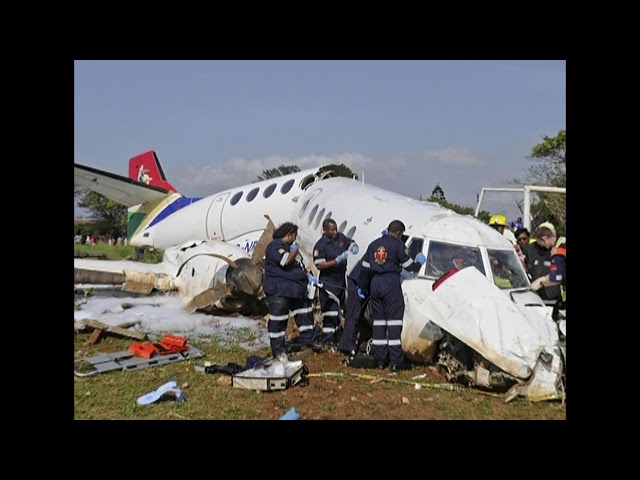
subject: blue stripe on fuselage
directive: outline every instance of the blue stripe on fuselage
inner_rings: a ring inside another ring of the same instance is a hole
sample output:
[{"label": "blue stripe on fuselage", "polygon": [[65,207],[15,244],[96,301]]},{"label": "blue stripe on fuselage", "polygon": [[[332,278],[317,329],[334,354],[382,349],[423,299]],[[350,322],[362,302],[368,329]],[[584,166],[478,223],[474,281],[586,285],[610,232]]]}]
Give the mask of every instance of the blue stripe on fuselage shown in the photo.
[{"label": "blue stripe on fuselage", "polygon": [[168,205],[150,222],[149,227],[153,226],[166,218],[177,211],[185,207],[202,199],[204,197],[194,198],[180,197],[175,201]]}]

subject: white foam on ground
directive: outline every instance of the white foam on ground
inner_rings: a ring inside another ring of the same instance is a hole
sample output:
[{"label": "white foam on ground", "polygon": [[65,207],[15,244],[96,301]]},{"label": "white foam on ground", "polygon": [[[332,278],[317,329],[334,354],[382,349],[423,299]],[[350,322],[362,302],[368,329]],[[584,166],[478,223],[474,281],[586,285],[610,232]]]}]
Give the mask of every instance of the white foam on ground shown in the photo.
[{"label": "white foam on ground", "polygon": [[[268,347],[269,343],[266,326],[261,319],[254,319],[241,316],[233,317],[214,316],[196,312],[191,314],[186,312],[184,303],[178,295],[161,295],[130,297],[107,297],[99,296],[80,297],[75,302],[80,305],[80,310],[74,311],[74,320],[93,319],[111,325],[134,321],[141,322],[131,329],[146,332],[158,337],[170,333],[201,341],[220,341],[223,345],[230,346],[236,345],[247,350],[255,350]],[[132,308],[123,308],[122,304],[132,304]]]}]

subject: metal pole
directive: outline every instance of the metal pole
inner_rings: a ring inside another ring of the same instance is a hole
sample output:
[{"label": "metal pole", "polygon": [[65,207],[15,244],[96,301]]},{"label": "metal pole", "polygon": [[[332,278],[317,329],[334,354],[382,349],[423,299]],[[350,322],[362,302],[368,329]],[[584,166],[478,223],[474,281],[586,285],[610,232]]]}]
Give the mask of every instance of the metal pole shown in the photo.
[{"label": "metal pole", "polygon": [[530,190],[527,185],[524,189],[524,227],[531,233],[531,220],[530,216],[531,206]]}]

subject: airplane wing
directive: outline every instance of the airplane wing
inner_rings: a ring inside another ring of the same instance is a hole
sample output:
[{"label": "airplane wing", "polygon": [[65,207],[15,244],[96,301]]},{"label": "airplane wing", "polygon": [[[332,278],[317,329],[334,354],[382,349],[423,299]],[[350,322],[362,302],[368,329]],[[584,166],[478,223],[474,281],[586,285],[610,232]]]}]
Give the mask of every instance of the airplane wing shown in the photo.
[{"label": "airplane wing", "polygon": [[166,189],[149,185],[126,177],[74,163],[74,185],[94,191],[112,200],[129,207],[152,201],[160,200],[174,193]]}]

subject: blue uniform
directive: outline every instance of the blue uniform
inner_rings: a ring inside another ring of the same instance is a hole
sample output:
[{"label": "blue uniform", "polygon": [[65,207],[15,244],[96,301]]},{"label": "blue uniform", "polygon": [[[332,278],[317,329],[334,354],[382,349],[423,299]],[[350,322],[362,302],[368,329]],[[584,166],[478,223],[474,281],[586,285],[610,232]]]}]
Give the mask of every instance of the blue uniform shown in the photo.
[{"label": "blue uniform", "polygon": [[367,278],[363,278],[362,274],[363,272],[362,261],[359,261],[353,269],[347,278],[348,294],[345,323],[344,330],[339,342],[338,348],[343,352],[348,352],[357,351],[357,339],[358,329],[360,322],[364,317],[366,300],[359,297],[356,290],[360,288],[364,293],[368,297],[369,286]]},{"label": "blue uniform", "polygon": [[369,246],[362,260],[363,272],[360,277],[366,279],[367,275],[371,275],[370,286],[370,299],[372,311],[373,328],[372,339],[372,352],[379,366],[386,366],[390,362],[397,366],[404,363],[401,342],[402,325],[405,307],[401,284],[401,272],[403,268],[409,271],[418,271],[422,265],[410,257],[403,242],[391,235],[387,234],[372,242]]},{"label": "blue uniform", "polygon": [[264,291],[267,296],[269,311],[268,331],[272,353],[275,357],[286,352],[285,333],[290,313],[294,315],[300,334],[300,344],[308,345],[315,340],[314,322],[311,302],[307,297],[307,287],[308,279],[301,255],[297,253],[296,260],[285,266],[290,254],[289,246],[281,239],[274,239],[267,247],[265,255],[265,268]]},{"label": "blue uniform", "polygon": [[[340,324],[340,308],[345,304],[345,277],[347,262],[345,261],[334,266],[320,270],[319,280],[323,285],[323,289],[320,289],[319,298],[323,321],[323,330],[322,341],[326,343],[336,343],[336,331]],[[314,264],[316,265],[333,260],[345,251],[353,241],[339,231],[333,241],[324,234],[314,246]],[[329,291],[340,300],[340,306],[325,291]]]}]

